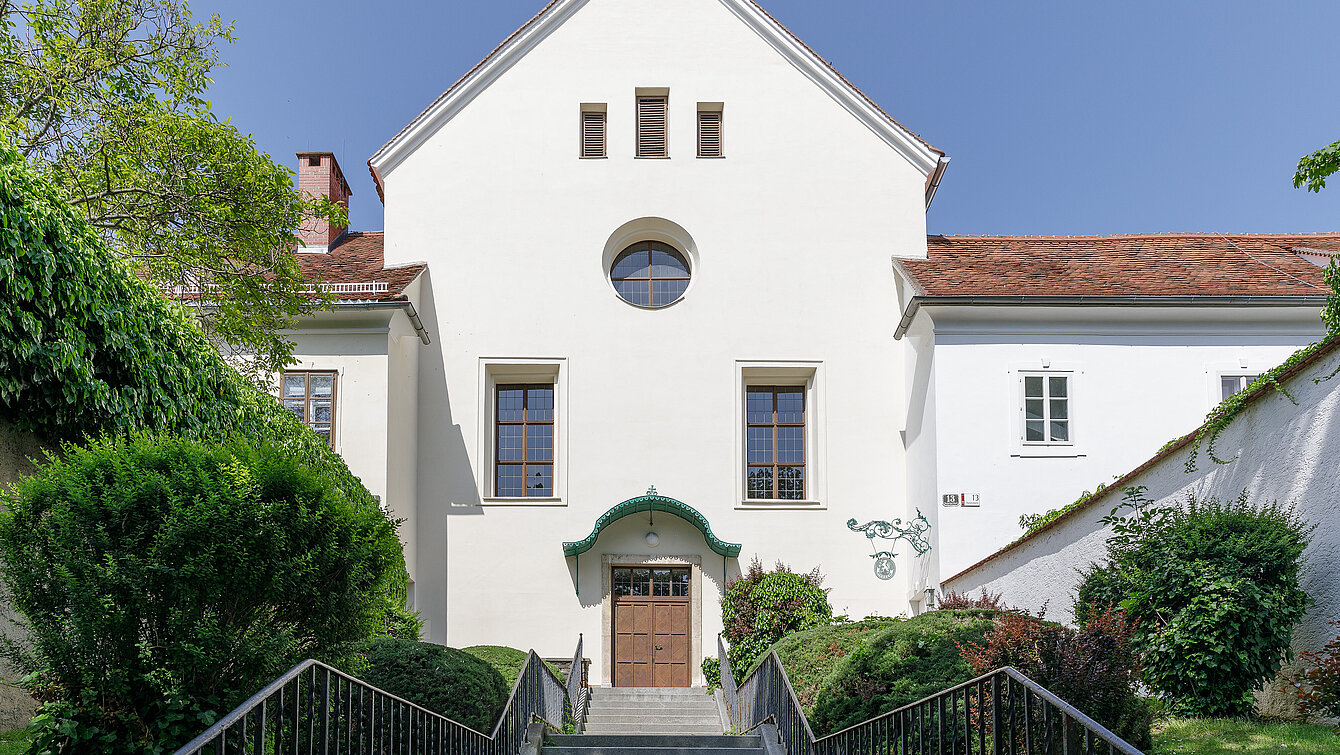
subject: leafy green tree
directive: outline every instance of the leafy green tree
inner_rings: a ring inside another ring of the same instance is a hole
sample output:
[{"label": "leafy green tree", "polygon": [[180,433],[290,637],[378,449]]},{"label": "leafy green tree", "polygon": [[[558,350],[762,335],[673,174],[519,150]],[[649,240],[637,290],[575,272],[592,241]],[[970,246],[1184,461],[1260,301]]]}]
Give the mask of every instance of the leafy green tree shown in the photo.
[{"label": "leafy green tree", "polygon": [[1289,655],[1293,629],[1313,602],[1299,584],[1303,555],[1313,529],[1289,507],[1276,504],[1255,505],[1243,494],[1233,501],[1188,499],[1178,506],[1160,506],[1143,497],[1143,487],[1126,491],[1126,501],[1102,521],[1112,528],[1104,564],[1090,564],[1079,586],[1075,606],[1076,621],[1083,624],[1097,619],[1106,607],[1119,604],[1134,627],[1134,647],[1141,653],[1146,683],[1178,713],[1192,716],[1235,717],[1250,715],[1254,707],[1253,691],[1272,679]]},{"label": "leafy green tree", "polygon": [[1295,188],[1306,186],[1308,191],[1318,192],[1326,186],[1326,179],[1340,169],[1340,140],[1313,153],[1305,156],[1299,160],[1293,180]]},{"label": "leafy green tree", "polygon": [[395,527],[376,507],[359,505],[345,495],[334,475],[271,443],[258,444],[243,435],[213,442],[140,433],[63,446],[62,455],[0,496],[0,580],[27,627],[26,641],[8,644],[8,656],[27,674],[23,685],[43,704],[34,722],[34,751],[128,753],[172,751],[289,667],[309,656],[336,664],[356,662],[359,644],[384,627],[382,596],[400,575],[402,555]]},{"label": "leafy green tree", "polygon": [[304,197],[294,188],[290,171],[276,163],[228,121],[217,119],[204,95],[214,68],[221,65],[218,45],[232,41],[232,28],[215,16],[201,24],[193,18],[184,0],[0,0],[0,136],[14,144],[27,161],[55,180],[86,219],[149,280],[194,300],[209,338],[222,352],[248,356],[241,361],[254,380],[290,363],[292,344],[278,332],[327,300],[312,290],[289,253],[296,243],[292,232],[309,215],[345,222],[345,209],[326,200]]}]

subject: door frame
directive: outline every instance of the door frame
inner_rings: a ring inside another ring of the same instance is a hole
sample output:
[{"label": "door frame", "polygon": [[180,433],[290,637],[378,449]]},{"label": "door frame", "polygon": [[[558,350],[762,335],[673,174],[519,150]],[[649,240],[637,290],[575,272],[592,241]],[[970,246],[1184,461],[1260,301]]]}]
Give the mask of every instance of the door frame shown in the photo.
[{"label": "door frame", "polygon": [[607,687],[612,686],[614,659],[612,572],[613,567],[668,566],[688,566],[690,570],[689,612],[690,616],[689,651],[690,687],[703,686],[701,666],[702,648],[702,556],[696,555],[601,554],[602,584],[602,661],[601,684]]}]

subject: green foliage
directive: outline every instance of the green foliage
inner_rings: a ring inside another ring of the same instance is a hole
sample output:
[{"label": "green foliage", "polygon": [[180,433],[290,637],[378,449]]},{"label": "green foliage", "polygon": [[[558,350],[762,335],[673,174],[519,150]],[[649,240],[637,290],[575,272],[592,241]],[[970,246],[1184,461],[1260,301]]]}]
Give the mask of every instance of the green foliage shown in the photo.
[{"label": "green foliage", "polygon": [[1137,694],[1139,678],[1139,662],[1132,643],[1132,629],[1119,610],[1108,609],[1077,630],[1040,620],[1024,613],[1012,612],[1001,615],[983,644],[965,643],[959,646],[960,653],[978,675],[1009,665],[1057,695],[1139,749],[1150,747],[1151,709]]},{"label": "green foliage", "polygon": [[1022,514],[1018,521],[1021,529],[1025,530],[1024,537],[1028,536],[1050,524],[1068,513],[1081,507],[1095,495],[1102,493],[1106,488],[1107,484],[1098,484],[1094,491],[1085,490],[1075,501],[1058,509],[1053,509],[1041,514]]},{"label": "green foliage", "polygon": [[365,653],[368,667],[362,676],[368,683],[485,734],[491,732],[510,695],[511,685],[494,666],[472,653],[429,643],[393,638],[381,638],[371,643]]},{"label": "green foliage", "polygon": [[701,670],[703,674],[707,689],[709,694],[722,687],[720,663],[719,658],[704,658],[701,664]]},{"label": "green foliage", "polygon": [[[0,300],[6,304],[0,311],[0,417],[46,438],[76,440],[88,435],[149,430],[206,439],[235,432],[279,447],[308,466],[319,468],[353,505],[376,510],[378,504],[335,452],[269,395],[235,373],[197,328],[196,318],[132,272],[70,208],[59,191],[25,164],[13,150],[0,147]],[[388,633],[417,639],[420,621],[405,609],[407,575],[400,565],[401,580],[387,586],[384,601]]]},{"label": "green foliage", "polygon": [[304,290],[307,284],[287,250],[295,244],[292,233],[306,213],[345,222],[346,210],[327,201],[305,197],[294,189],[290,172],[259,151],[253,140],[213,114],[205,95],[214,68],[220,65],[218,46],[232,41],[232,29],[215,16],[200,24],[192,17],[184,0],[38,0],[28,3],[0,2],[0,140],[13,142],[25,160],[65,191],[78,211],[117,252],[159,285],[197,287],[201,303],[210,305],[205,322],[218,347],[228,346],[250,355],[255,377],[291,361],[291,343],[277,332],[299,315],[322,305],[325,299]]},{"label": "green foliage", "polygon": [[1146,683],[1178,714],[1205,716],[1245,716],[1253,711],[1252,691],[1273,677],[1288,657],[1292,630],[1313,601],[1299,586],[1299,572],[1312,529],[1287,506],[1250,504],[1245,493],[1227,504],[1214,498],[1199,501],[1189,496],[1180,506],[1157,506],[1143,496],[1143,487],[1126,490],[1125,502],[1102,521],[1113,529],[1104,565],[1092,564],[1084,571],[1075,606],[1076,621],[1091,621],[1099,608],[1119,603],[1135,628],[1134,645],[1141,652]]},{"label": "green foliage", "polygon": [[37,748],[96,747],[103,753],[177,747],[284,670],[309,656],[340,664],[352,658],[355,644],[384,627],[382,596],[400,572],[402,557],[394,526],[374,507],[355,505],[326,470],[309,465],[272,444],[236,437],[209,442],[141,434],[92,440],[85,448],[65,444],[60,457],[0,496],[0,575],[13,606],[25,617],[27,643],[9,645],[8,655],[27,676],[24,685],[43,705],[36,720]]},{"label": "green foliage", "polygon": [[928,696],[974,677],[969,664],[960,657],[956,643],[982,642],[999,612],[979,610],[936,610],[908,619],[879,619],[830,625],[788,635],[774,646],[816,734],[822,736]]},{"label": "green foliage", "polygon": [[755,557],[745,575],[728,583],[721,603],[725,637],[729,643],[728,660],[737,677],[753,667],[771,645],[789,633],[824,625],[832,619],[832,611],[817,568],[805,576],[793,573],[779,561],[773,572],[764,572],[761,562]]},{"label": "green foliage", "polygon": [[[1300,712],[1304,715],[1340,718],[1340,635],[1318,652],[1306,652],[1299,654],[1304,667],[1291,677],[1290,684],[1285,690],[1293,692],[1297,698]],[[1328,622],[1340,630],[1340,620]]]},{"label": "green foliage", "polygon": [[[507,684],[509,691],[519,677],[528,657],[528,652],[511,647],[501,646],[482,645],[464,648],[460,651],[469,654],[489,664],[498,671]],[[545,665],[560,679],[566,679],[556,666],[546,660]]]},{"label": "green foliage", "polygon": [[1326,186],[1326,179],[1340,169],[1340,140],[1304,157],[1299,160],[1293,180],[1294,188],[1306,186],[1307,190],[1313,192],[1318,192]]}]

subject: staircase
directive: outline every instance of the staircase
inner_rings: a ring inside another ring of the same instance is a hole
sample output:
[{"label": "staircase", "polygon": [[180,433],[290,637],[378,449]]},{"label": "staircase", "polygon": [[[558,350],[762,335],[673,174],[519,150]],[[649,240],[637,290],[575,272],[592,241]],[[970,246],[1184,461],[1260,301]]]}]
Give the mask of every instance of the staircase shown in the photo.
[{"label": "staircase", "polygon": [[550,735],[543,749],[544,755],[761,755],[764,751],[761,739],[758,735],[732,736],[723,734],[723,725],[715,699],[700,688],[592,688],[583,735]]}]

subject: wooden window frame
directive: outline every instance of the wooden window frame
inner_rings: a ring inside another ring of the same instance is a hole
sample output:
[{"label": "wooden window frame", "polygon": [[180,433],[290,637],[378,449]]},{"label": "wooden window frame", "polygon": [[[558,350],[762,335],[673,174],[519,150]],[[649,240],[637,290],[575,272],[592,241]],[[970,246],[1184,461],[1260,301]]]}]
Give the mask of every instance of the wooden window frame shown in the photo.
[{"label": "wooden window frame", "polygon": [[[641,159],[669,159],[669,94],[638,94],[635,99],[635,157]],[[661,139],[662,149],[660,154],[648,154],[644,152],[643,125],[643,103],[649,101],[660,101],[663,105],[661,124]]]},{"label": "wooden window frame", "polygon": [[[698,152],[696,157],[704,159],[718,159],[724,157],[724,108],[703,108],[698,111],[697,120]],[[717,144],[715,154],[704,152],[704,116],[716,116]]]},{"label": "wooden window frame", "polygon": [[[606,110],[583,109],[580,111],[579,124],[579,155],[581,159],[598,159],[607,157],[608,143],[608,124]],[[587,127],[588,119],[596,120],[599,124],[600,133],[599,138],[600,149],[598,154],[588,151]]]},{"label": "wooden window frame", "polygon": [[[683,299],[692,280],[693,270],[687,255],[672,245],[661,241],[645,240],[629,244],[615,256],[610,266],[610,283],[633,282],[639,283],[645,280],[647,284],[647,305],[639,305],[619,295],[622,300],[634,306],[649,309],[660,309],[673,305]],[[651,256],[658,244],[673,253],[684,265],[689,272],[688,276],[673,276],[657,277],[652,272]],[[647,277],[619,278],[614,277],[613,272],[623,258],[632,253],[645,253],[648,258]],[[685,292],[672,301],[658,305],[654,303],[655,282],[682,281],[686,283]],[[636,249],[644,244],[647,249]]]},{"label": "wooden window frame", "polygon": [[[558,461],[557,417],[558,413],[557,389],[554,383],[549,382],[531,383],[498,383],[494,385],[493,405],[494,409],[493,424],[493,458],[494,462],[492,489],[495,497],[511,499],[540,498],[551,498],[555,496],[557,487]],[[528,457],[528,426],[550,426],[551,460],[531,462]],[[521,442],[520,461],[505,461],[500,458],[501,426],[521,426]],[[529,391],[533,389],[547,389],[551,392],[552,402],[549,420],[529,420]],[[522,419],[518,421],[501,421],[500,393],[505,390],[522,390]],[[501,467],[520,467],[523,484],[521,496],[504,496],[498,488],[498,474]],[[527,467],[532,465],[550,467],[550,488],[547,493],[531,495],[530,488],[526,487]]]},{"label": "wooden window frame", "polygon": [[[328,444],[331,449],[335,450],[336,422],[338,407],[337,393],[339,376],[337,371],[329,370],[295,370],[282,372],[280,383],[280,393],[279,400],[282,406],[287,410],[286,402],[300,400],[304,401],[304,417],[301,421],[303,425],[315,430],[314,425],[328,423],[315,423],[311,420],[312,414],[311,404],[314,399],[311,392],[311,377],[316,376],[329,376],[331,380],[331,391],[330,400],[331,406],[330,431],[328,437]],[[290,397],[285,394],[285,386],[286,378],[299,375],[304,377],[304,393],[302,397]]]},{"label": "wooden window frame", "polygon": [[[809,396],[805,385],[745,385],[745,489],[747,501],[804,501],[810,484],[808,469],[809,453],[808,425],[809,417]],[[770,428],[772,432],[772,458],[770,462],[754,462],[749,460],[748,439],[749,431],[755,428]],[[780,462],[779,429],[784,427],[798,427],[801,431],[801,464]],[[777,395],[782,392],[801,394],[801,422],[778,422]],[[762,423],[749,421],[748,397],[751,393],[772,393],[771,421]],[[800,496],[783,498],[779,494],[779,472],[780,468],[798,468],[802,470]],[[751,469],[771,468],[772,481],[770,498],[757,498],[752,495],[749,484]]]}]

